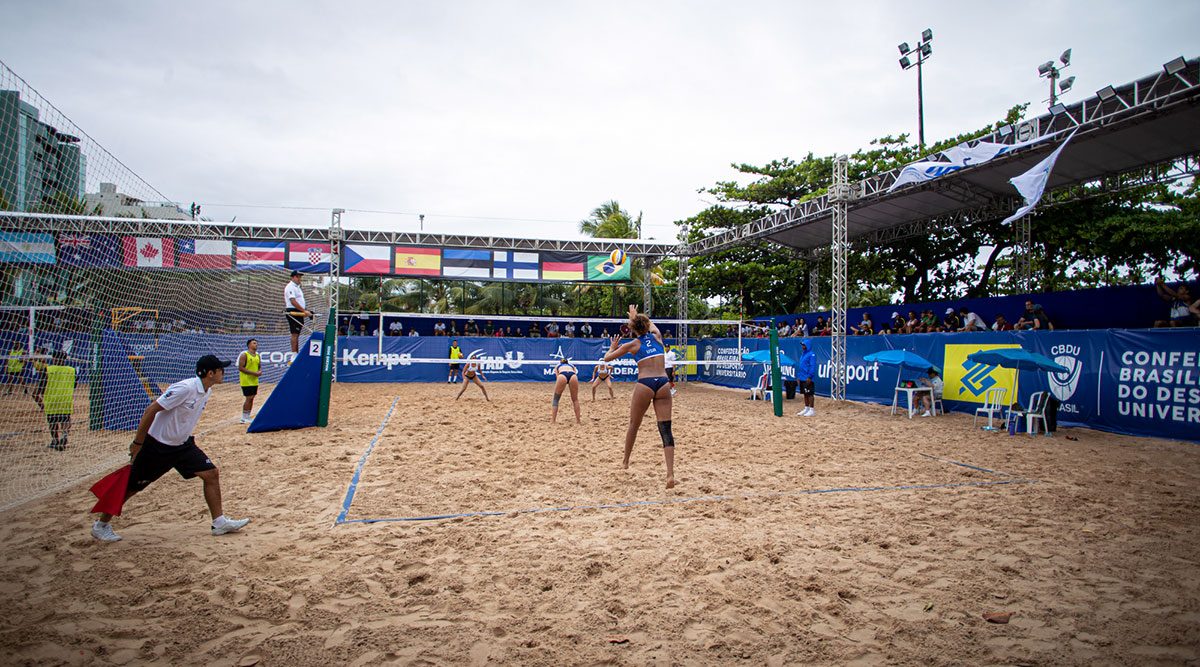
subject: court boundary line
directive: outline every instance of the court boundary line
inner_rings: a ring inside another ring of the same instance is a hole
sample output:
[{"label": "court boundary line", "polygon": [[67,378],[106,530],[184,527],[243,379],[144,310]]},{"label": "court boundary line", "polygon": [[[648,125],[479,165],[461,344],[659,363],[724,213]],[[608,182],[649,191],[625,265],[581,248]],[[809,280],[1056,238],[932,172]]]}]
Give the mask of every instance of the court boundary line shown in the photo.
[{"label": "court boundary line", "polygon": [[878,486],[837,487],[775,492],[700,496],[581,505],[570,505],[509,510],[488,510],[408,517],[390,517],[359,519],[347,519],[365,464],[390,420],[401,396],[396,395],[371,441],[357,463],[334,526],[346,524],[409,523],[467,518],[591,510],[624,509],[634,507],[661,506],[699,502],[717,502],[737,499],[750,500],[841,493],[893,492],[961,488],[980,488],[1019,484],[1036,484],[1039,480],[1020,478],[1005,472],[921,453],[921,457],[990,474],[1006,476],[1010,479],[951,483]]}]

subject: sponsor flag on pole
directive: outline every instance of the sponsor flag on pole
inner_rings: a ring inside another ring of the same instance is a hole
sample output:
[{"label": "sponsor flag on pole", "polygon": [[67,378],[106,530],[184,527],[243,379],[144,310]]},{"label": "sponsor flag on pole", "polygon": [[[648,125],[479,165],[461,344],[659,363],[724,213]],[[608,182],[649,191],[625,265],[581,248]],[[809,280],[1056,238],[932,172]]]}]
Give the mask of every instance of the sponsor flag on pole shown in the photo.
[{"label": "sponsor flag on pole", "polygon": [[611,260],[609,255],[593,255],[588,257],[587,281],[623,281],[630,280],[632,260],[628,258],[619,266],[612,264]]},{"label": "sponsor flag on pole", "polygon": [[56,260],[54,239],[53,235],[48,233],[0,232],[0,263],[50,264],[55,264]]},{"label": "sponsor flag on pole", "polygon": [[60,262],[65,265],[93,268],[116,267],[121,267],[123,254],[121,238],[111,235],[64,235],[58,237]]},{"label": "sponsor flag on pole", "polygon": [[1009,180],[1025,200],[1026,204],[1002,222],[1004,224],[1015,221],[1032,211],[1042,196],[1055,163],[1062,151],[1076,132],[1072,132],[1057,149],[1025,173]]},{"label": "sponsor flag on pole", "polygon": [[424,276],[439,276],[441,272],[441,249],[434,247],[418,247],[400,246],[395,248],[395,267],[394,274],[399,275]]},{"label": "sponsor flag on pole", "polygon": [[492,252],[485,250],[453,249],[448,248],[442,250],[442,276],[450,278],[491,278],[492,262]]},{"label": "sponsor flag on pole", "polygon": [[539,280],[539,254],[535,252],[493,251],[492,278],[503,280],[526,280],[535,281]]},{"label": "sponsor flag on pole", "polygon": [[303,273],[329,273],[332,255],[330,243],[306,242],[289,242],[288,247],[288,255],[287,268],[299,271]]},{"label": "sponsor flag on pole", "polygon": [[123,265],[130,267],[145,268],[174,268],[174,240],[170,238],[148,237],[132,237],[128,236],[122,238]]},{"label": "sponsor flag on pole", "polygon": [[232,242],[225,240],[197,239],[181,239],[178,244],[177,251],[177,268],[194,269],[232,269]]},{"label": "sponsor flag on pole", "polygon": [[387,275],[391,273],[391,263],[392,247],[382,245],[345,244],[343,248],[343,273],[354,274]]},{"label": "sponsor flag on pole", "polygon": [[585,273],[585,255],[581,253],[542,253],[542,280],[571,281],[583,281]]},{"label": "sponsor flag on pole", "polygon": [[236,244],[237,269],[283,269],[285,264],[285,243],[281,241],[248,241],[238,240]]}]

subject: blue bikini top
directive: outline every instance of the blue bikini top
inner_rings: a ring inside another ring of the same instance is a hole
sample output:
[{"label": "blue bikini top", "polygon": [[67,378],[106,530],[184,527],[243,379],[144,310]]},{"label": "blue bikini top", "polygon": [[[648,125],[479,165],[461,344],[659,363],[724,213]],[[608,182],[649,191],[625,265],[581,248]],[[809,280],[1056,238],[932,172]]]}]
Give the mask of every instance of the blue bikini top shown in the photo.
[{"label": "blue bikini top", "polygon": [[640,349],[633,355],[636,361],[640,361],[649,357],[660,356],[664,355],[664,350],[662,346],[652,333],[648,332],[637,339],[641,342]]}]

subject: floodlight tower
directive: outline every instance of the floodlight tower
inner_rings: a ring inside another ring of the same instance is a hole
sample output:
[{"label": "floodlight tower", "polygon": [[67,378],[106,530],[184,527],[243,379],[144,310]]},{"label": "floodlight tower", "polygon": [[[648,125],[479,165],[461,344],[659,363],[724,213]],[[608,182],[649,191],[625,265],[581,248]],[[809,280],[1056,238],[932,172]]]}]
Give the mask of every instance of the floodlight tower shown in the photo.
[{"label": "floodlight tower", "polygon": [[[899,62],[902,69],[907,70],[915,66],[918,71],[918,94],[919,146],[922,154],[924,150],[923,98],[923,79],[922,72],[923,64],[932,55],[932,30],[928,28],[922,32],[920,41],[915,48],[911,48],[907,42],[899,44],[898,49],[901,55]],[[916,61],[911,59],[915,53]]]},{"label": "floodlight tower", "polygon": [[1075,80],[1074,75],[1059,81],[1063,70],[1070,65],[1071,55],[1071,49],[1067,48],[1061,55],[1059,59],[1061,66],[1056,65],[1055,61],[1047,61],[1038,67],[1039,77],[1048,78],[1050,83],[1050,96],[1047,101],[1050,107],[1054,107],[1058,102],[1058,96],[1065,93],[1071,89]]}]

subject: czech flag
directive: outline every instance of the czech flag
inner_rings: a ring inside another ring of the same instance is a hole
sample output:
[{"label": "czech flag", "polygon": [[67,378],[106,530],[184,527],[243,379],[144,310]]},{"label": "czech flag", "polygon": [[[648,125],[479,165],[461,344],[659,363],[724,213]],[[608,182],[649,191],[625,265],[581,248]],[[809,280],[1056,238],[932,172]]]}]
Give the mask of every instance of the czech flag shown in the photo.
[{"label": "czech flag", "polygon": [[343,273],[351,274],[387,275],[392,273],[391,267],[392,247],[383,245],[345,244],[343,250]]}]

